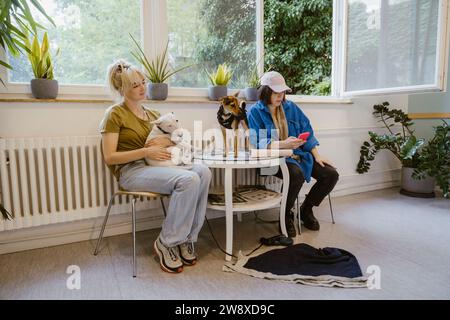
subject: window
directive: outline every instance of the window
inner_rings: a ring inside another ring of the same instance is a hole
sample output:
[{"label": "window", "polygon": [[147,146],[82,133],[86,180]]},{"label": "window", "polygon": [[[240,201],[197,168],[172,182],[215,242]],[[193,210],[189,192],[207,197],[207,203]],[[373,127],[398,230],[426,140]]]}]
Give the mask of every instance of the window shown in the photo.
[{"label": "window", "polygon": [[176,67],[187,65],[194,65],[171,78],[171,85],[177,87],[205,88],[210,84],[205,69],[209,72],[214,71],[219,64],[226,63],[233,71],[233,79],[228,87],[235,88],[243,88],[247,86],[247,80],[257,58],[256,51],[256,0],[168,0],[167,9],[169,36],[169,52],[172,64]]},{"label": "window", "polygon": [[442,55],[446,55],[443,44],[447,41],[441,41],[440,35],[445,29],[444,17],[446,6],[439,8],[448,1],[428,0],[415,1],[407,0],[348,0],[347,35],[345,69],[344,92],[354,95],[358,93],[400,91],[427,89],[442,89],[441,74],[444,70],[440,63]]},{"label": "window", "polygon": [[[35,15],[38,21],[47,27],[53,54],[60,47],[60,55],[55,60],[55,78],[61,84],[105,84],[106,67],[118,58],[124,58],[132,62],[132,57],[129,51],[131,43],[129,33],[139,40],[140,36],[140,1],[118,0],[40,0],[47,13],[55,20],[56,28],[49,25],[47,21],[39,20],[40,14]],[[31,67],[27,59],[23,56],[19,59],[9,58],[14,69],[9,74],[9,82],[29,82],[33,77]]]},{"label": "window", "polygon": [[264,5],[264,34],[265,68],[270,68],[278,71],[285,76],[287,84],[293,89],[293,94],[304,95],[331,95],[332,54],[333,3],[333,0],[300,1],[293,1],[265,0]]},{"label": "window", "polygon": [[[55,75],[61,84],[79,84],[61,88],[60,93],[102,94],[95,85],[104,85],[106,66],[118,58],[124,58],[133,63],[137,63],[130,53],[133,47],[129,34],[143,41],[143,47],[150,60],[168,44],[170,64],[174,67],[193,65],[170,78],[171,95],[204,96],[209,83],[205,70],[212,71],[221,63],[227,63],[234,71],[230,88],[245,88],[252,68],[263,58],[265,68],[280,71],[296,95],[324,95],[343,96],[444,90],[449,38],[449,0],[209,0],[39,0],[58,26],[48,30],[53,52],[59,47],[62,51],[55,63]],[[10,61],[15,70],[8,73],[13,89],[8,92],[26,92],[27,87],[16,82],[28,82],[33,77],[27,58]]]}]

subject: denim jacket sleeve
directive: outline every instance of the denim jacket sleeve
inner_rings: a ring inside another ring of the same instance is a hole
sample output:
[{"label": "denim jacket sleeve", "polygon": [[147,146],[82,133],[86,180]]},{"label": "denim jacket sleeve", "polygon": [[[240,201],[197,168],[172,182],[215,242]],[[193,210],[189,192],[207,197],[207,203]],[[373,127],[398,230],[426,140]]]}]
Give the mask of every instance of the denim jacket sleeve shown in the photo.
[{"label": "denim jacket sleeve", "polygon": [[296,116],[298,122],[300,123],[302,132],[307,132],[311,133],[307,141],[302,147],[303,150],[309,152],[315,147],[319,145],[319,143],[317,139],[314,134],[312,127],[308,118],[296,104],[294,104],[297,115]]},{"label": "denim jacket sleeve", "polygon": [[[253,108],[249,114],[248,118],[250,133],[249,138],[250,136],[250,143],[255,146],[259,149],[267,149],[268,145],[272,142],[270,131],[266,129],[260,113],[256,108]],[[260,133],[265,133],[263,132],[267,133],[260,137]]]}]

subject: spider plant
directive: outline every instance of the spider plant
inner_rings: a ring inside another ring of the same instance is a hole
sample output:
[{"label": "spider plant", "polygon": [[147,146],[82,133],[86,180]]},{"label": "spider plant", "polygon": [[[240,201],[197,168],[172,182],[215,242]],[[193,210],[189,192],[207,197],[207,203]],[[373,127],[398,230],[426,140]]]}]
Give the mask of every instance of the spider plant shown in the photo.
[{"label": "spider plant", "polygon": [[147,79],[153,83],[164,83],[172,76],[177,73],[192,66],[188,65],[176,69],[172,69],[169,65],[167,54],[168,50],[168,42],[166,45],[164,50],[161,54],[157,55],[155,59],[150,61],[147,57],[142,48],[133,36],[130,34],[132,40],[136,46],[137,50],[131,52],[134,58],[145,68],[146,74]]}]

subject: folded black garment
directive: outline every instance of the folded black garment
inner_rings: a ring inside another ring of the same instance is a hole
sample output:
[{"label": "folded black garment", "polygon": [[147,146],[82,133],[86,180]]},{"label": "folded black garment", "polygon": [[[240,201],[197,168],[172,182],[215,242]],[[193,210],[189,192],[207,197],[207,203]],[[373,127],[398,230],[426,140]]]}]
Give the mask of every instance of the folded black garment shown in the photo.
[{"label": "folded black garment", "polygon": [[361,269],[355,256],[349,252],[342,249],[328,247],[320,249],[317,249],[307,244],[301,243],[280,249],[276,249],[266,252],[255,257],[249,258],[243,267],[248,269],[252,269],[259,272],[270,273],[274,275],[290,275],[294,274],[308,276],[315,276],[328,275],[349,278],[353,278],[362,277]]}]

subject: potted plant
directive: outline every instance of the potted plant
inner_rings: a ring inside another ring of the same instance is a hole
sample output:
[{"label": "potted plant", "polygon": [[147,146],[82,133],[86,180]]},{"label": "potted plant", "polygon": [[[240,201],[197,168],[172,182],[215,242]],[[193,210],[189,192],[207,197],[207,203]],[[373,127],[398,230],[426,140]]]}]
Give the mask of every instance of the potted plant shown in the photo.
[{"label": "potted plant", "polygon": [[423,179],[427,176],[433,177],[436,181],[436,183],[443,192],[444,198],[449,198],[450,180],[450,126],[443,120],[443,124],[434,128],[434,136],[422,150],[419,164],[414,171],[413,176],[418,179]]},{"label": "potted plant", "polygon": [[[24,31],[27,36],[25,40],[25,45],[29,50],[28,56],[35,78],[31,80],[31,87],[32,95],[37,99],[55,99],[58,94],[58,81],[54,79],[52,58],[49,49],[49,44],[47,32],[45,32],[41,44],[39,42],[37,35],[34,35],[32,44],[30,43],[26,29]],[[57,53],[58,55],[59,49]]]},{"label": "potted plant", "polygon": [[[0,7],[0,45],[6,52],[6,47],[12,56],[17,57],[21,54],[23,49],[28,53],[30,53],[29,49],[25,46],[25,40],[27,37],[17,26],[29,28],[35,33],[37,33],[37,28],[42,26],[38,24],[33,17],[32,7],[34,7],[39,13],[43,14],[48,21],[54,26],[55,26],[54,22],[47,14],[43,8],[37,0],[30,1],[26,0],[2,0]],[[10,69],[13,67],[0,57],[0,65]],[[5,84],[3,80],[0,76],[0,81],[4,86]]]},{"label": "potted plant", "polygon": [[162,54],[156,56],[155,60],[149,61],[142,48],[130,33],[130,36],[137,48],[137,51],[130,53],[136,58],[138,62],[142,64],[145,69],[145,76],[150,81],[148,85],[147,96],[150,100],[166,100],[168,95],[168,84],[164,83],[173,75],[191,66],[189,65],[176,69],[172,69],[169,65],[167,54],[168,50],[168,42]]},{"label": "potted plant", "polygon": [[[369,132],[370,141],[365,141],[361,147],[360,152],[360,158],[357,167],[357,172],[361,174],[366,173],[370,168],[370,162],[375,159],[375,155],[381,150],[385,149],[390,151],[402,162],[402,188],[400,192],[406,195],[418,197],[433,197],[435,183],[433,178],[428,176],[421,180],[414,179],[412,174],[419,165],[421,161],[421,156],[418,149],[424,144],[424,139],[416,139],[414,132],[411,128],[413,123],[403,111],[396,109],[389,109],[389,102],[384,102],[379,105],[375,105],[373,114],[383,123],[388,132],[385,134],[378,134],[374,132]],[[395,133],[393,128],[396,124],[400,124],[402,129]]]},{"label": "potted plant", "polygon": [[230,81],[232,77],[233,72],[229,69],[225,63],[223,64],[219,64],[218,68],[217,68],[216,72],[210,73],[207,70],[206,72],[212,85],[208,89],[208,96],[210,100],[214,101],[218,101],[222,97],[227,96],[227,86]]},{"label": "potted plant", "polygon": [[249,101],[257,101],[258,99],[258,88],[260,84],[260,75],[259,77],[257,66],[255,66],[250,74],[250,76],[248,80],[248,87],[246,87],[244,91],[245,99]]}]

